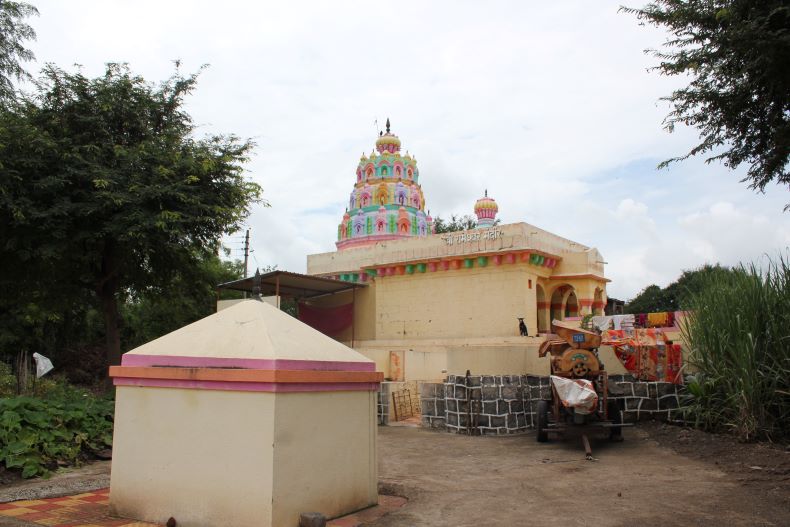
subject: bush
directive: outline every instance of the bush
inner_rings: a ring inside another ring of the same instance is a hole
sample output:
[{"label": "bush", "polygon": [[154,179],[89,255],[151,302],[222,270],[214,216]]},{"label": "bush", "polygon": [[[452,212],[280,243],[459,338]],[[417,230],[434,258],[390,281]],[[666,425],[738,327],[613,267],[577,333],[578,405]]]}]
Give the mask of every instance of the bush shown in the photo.
[{"label": "bush", "polygon": [[45,400],[28,396],[0,399],[0,460],[7,469],[21,469],[23,477],[46,476],[59,465],[77,465],[94,453],[111,446],[114,404],[110,399],[96,397],[87,392],[81,391],[62,383],[54,382]]},{"label": "bush", "polygon": [[13,373],[11,366],[4,362],[0,361],[0,398],[11,397],[16,394],[17,385],[16,378]]},{"label": "bush", "polygon": [[753,265],[736,269],[733,273],[707,276],[699,292],[692,297],[690,305],[692,310],[681,329],[690,349],[690,364],[699,371],[688,384],[691,400],[685,409],[687,417],[700,427],[713,431],[732,430],[742,440],[790,438],[790,267],[783,257],[777,262],[771,262],[764,273]]}]

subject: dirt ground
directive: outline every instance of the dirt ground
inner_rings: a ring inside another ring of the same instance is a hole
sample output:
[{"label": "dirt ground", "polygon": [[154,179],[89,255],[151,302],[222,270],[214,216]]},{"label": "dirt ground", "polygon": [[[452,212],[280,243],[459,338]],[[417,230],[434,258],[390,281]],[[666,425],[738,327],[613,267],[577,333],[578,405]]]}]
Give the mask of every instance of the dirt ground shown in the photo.
[{"label": "dirt ground", "polygon": [[[542,526],[721,526],[790,526],[790,449],[763,444],[739,444],[729,437],[653,423],[642,423],[636,428],[624,430],[625,442],[615,444],[599,438],[592,441],[594,461],[586,461],[578,437],[538,445],[533,434],[507,437],[469,437],[404,426],[379,428],[379,467],[380,493],[403,496],[410,500],[404,507],[368,525],[372,527],[537,525]],[[0,501],[42,498],[82,492],[109,486],[109,462],[97,462],[82,468],[69,470],[48,480],[22,481],[0,486]],[[21,525],[17,523],[4,523],[0,517],[0,525]]]},{"label": "dirt ground", "polygon": [[469,437],[414,428],[379,427],[379,474],[382,491],[408,497],[408,505],[372,524],[376,527],[536,525],[545,526],[630,526],[641,525],[790,526],[790,451],[763,445],[740,445],[729,438],[649,422],[624,431],[625,442],[614,444],[602,439],[591,442],[596,461],[585,461],[579,438],[536,444],[534,434],[512,437]]}]

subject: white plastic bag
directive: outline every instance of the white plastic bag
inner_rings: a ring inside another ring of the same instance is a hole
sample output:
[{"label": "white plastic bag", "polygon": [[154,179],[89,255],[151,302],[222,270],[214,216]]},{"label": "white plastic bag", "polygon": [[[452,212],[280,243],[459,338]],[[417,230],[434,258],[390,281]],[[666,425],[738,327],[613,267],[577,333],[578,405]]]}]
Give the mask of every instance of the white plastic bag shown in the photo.
[{"label": "white plastic bag", "polygon": [[551,380],[562,403],[567,408],[574,408],[575,412],[579,414],[590,414],[595,410],[598,402],[598,397],[594,387],[591,381],[584,379],[570,379],[552,375]]},{"label": "white plastic bag", "polygon": [[40,378],[46,374],[54,368],[52,362],[46,357],[38,353],[33,353],[33,357],[35,361],[36,365],[36,374],[37,378]]}]

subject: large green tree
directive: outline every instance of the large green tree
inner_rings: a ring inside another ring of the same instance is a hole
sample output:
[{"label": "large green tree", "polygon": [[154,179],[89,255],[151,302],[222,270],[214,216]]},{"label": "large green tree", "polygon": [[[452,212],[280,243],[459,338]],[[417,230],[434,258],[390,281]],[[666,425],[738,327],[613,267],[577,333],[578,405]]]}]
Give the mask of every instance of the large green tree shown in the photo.
[{"label": "large green tree", "polygon": [[121,316],[118,303],[133,295],[164,285],[195,265],[202,255],[215,251],[218,238],[239,228],[253,203],[260,199],[260,187],[244,178],[243,165],[254,144],[228,135],[196,139],[193,122],[184,108],[184,98],[195,88],[197,77],[177,74],[157,85],[150,84],[123,65],[109,63],[103,76],[92,78],[47,66],[35,92],[3,111],[0,117],[0,270],[3,281],[32,285],[61,299],[86,289],[96,297],[104,318],[108,363],[119,364]]},{"label": "large green tree", "polygon": [[666,29],[670,35],[661,50],[647,50],[661,61],[655,69],[665,75],[689,78],[688,86],[676,90],[666,99],[673,107],[663,123],[670,133],[679,123],[699,129],[701,141],[685,155],[666,161],[661,165],[700,154],[707,156],[707,161],[722,160],[732,169],[742,164],[749,166],[746,178],[751,188],[762,192],[771,181],[790,186],[790,67],[790,4],[785,0],[657,0],[640,9],[620,8],[643,22]]},{"label": "large green tree", "polygon": [[706,284],[717,281],[725,282],[731,279],[734,271],[718,264],[714,265],[707,264],[699,268],[691,270],[684,270],[679,278],[663,289],[654,284],[647,287],[625,305],[624,309],[625,313],[643,313],[673,311],[689,309],[694,297],[702,291]]},{"label": "large green tree", "polygon": [[22,66],[22,62],[34,60],[34,55],[26,46],[26,41],[34,40],[36,36],[34,29],[24,21],[27,17],[38,15],[37,9],[29,3],[3,0],[0,3],[0,100],[6,100],[13,97],[14,91],[13,81],[29,78],[28,74]]}]

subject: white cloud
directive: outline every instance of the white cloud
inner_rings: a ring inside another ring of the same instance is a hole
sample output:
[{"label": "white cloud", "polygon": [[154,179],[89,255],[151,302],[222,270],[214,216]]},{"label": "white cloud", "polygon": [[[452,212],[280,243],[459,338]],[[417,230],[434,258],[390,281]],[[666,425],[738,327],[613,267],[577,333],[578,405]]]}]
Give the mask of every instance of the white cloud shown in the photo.
[{"label": "white cloud", "polygon": [[181,58],[186,72],[210,62],[187,106],[203,132],[231,132],[256,139],[259,146],[249,166],[251,176],[262,185],[272,208],[255,208],[250,220],[257,263],[301,271],[308,253],[332,250],[360,153],[371,151],[376,134],[372,121],[390,118],[405,147],[418,158],[428,208],[435,215],[466,214],[486,187],[499,204],[504,222],[526,221],[600,249],[609,263],[612,296],[629,297],[650,282],[669,283],[685,267],[719,259],[727,263],[787,246],[790,228],[785,214],[786,190],[756,196],[720,167],[691,162],[659,173],[653,169],[658,160],[687,151],[697,137],[693,130],[667,134],[660,127],[667,106],[657,102],[681,81],[645,71],[654,61],[641,50],[661,45],[663,33],[617,11],[620,1],[597,2],[593,10],[585,0],[552,3],[455,1],[379,3],[360,2],[146,1],[130,2],[37,0],[41,17],[33,22],[40,36],[34,47],[39,63],[82,64],[87,75],[99,75],[105,61],[126,61],[144,77],[157,81],[170,75],[172,59]]}]

